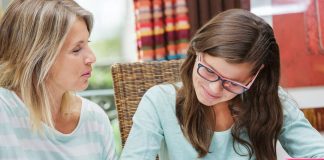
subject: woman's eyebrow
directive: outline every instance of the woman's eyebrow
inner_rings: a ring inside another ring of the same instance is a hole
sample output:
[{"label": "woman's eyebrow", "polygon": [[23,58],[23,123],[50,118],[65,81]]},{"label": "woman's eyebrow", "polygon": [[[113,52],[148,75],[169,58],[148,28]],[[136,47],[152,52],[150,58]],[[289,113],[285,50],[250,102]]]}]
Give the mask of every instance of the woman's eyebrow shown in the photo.
[{"label": "woman's eyebrow", "polygon": [[73,46],[84,43],[84,40],[80,40],[80,41],[74,43]]}]

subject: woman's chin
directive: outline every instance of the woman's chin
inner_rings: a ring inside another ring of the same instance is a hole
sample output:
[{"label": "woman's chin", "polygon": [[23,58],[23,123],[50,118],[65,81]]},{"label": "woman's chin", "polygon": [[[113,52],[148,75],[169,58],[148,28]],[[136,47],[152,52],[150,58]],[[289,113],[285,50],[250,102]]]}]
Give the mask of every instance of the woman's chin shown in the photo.
[{"label": "woman's chin", "polygon": [[74,90],[77,92],[83,91],[87,89],[88,88],[88,84],[84,84],[84,85],[78,87]]}]

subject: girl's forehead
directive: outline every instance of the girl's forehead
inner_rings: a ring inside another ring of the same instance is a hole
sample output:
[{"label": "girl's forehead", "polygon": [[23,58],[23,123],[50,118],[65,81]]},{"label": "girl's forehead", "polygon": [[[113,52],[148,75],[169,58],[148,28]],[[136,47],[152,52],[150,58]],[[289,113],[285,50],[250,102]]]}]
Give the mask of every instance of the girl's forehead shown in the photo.
[{"label": "girl's forehead", "polygon": [[249,63],[230,63],[226,61],[226,59],[220,57],[216,57],[206,54],[202,54],[202,61],[208,65],[208,67],[209,67],[225,78],[235,81],[240,82],[244,82],[252,76],[251,74],[252,68],[253,70],[253,65]]}]

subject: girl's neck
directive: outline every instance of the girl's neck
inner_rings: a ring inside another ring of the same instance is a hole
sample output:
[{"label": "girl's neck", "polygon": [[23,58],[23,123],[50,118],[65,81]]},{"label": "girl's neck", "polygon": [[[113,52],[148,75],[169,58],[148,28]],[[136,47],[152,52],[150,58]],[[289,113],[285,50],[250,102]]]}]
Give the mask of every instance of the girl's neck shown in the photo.
[{"label": "girl's neck", "polygon": [[230,129],[234,122],[233,116],[232,118],[231,112],[228,106],[228,104],[227,102],[223,102],[218,104],[214,106],[213,107],[214,114],[215,116],[215,122],[214,131],[224,131]]}]

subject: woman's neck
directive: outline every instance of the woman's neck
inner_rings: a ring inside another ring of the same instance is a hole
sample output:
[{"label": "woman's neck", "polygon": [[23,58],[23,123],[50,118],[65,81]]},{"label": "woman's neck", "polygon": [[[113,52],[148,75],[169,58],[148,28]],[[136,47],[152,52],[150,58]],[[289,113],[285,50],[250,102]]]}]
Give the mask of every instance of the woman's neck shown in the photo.
[{"label": "woman's neck", "polygon": [[53,88],[49,88],[48,93],[50,94],[49,96],[51,108],[52,115],[54,122],[56,118],[59,117],[61,109],[62,100],[64,93],[65,92],[58,89]]},{"label": "woman's neck", "polygon": [[52,112],[52,116],[56,130],[62,133],[67,134],[73,132],[75,128],[76,128],[79,121],[81,111],[81,107],[82,103],[80,99],[76,97],[70,97],[69,101],[69,105],[73,105],[73,109],[67,113],[65,113],[62,109],[62,103],[65,92],[59,92],[55,91],[57,92],[51,92],[51,98]]}]

